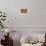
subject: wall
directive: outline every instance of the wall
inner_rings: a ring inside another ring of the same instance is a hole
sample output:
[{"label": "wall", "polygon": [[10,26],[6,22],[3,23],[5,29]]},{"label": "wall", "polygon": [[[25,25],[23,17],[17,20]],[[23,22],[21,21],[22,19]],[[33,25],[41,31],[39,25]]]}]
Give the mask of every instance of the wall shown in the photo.
[{"label": "wall", "polygon": [[[46,27],[46,0],[0,0],[0,8],[1,10],[6,12],[7,17],[8,21],[6,25],[8,27]],[[32,16],[30,12],[31,12],[30,10],[28,15],[27,13],[24,17],[21,13],[20,15],[20,10],[21,8],[25,8],[32,9]]]},{"label": "wall", "polygon": [[[20,32],[22,36],[24,34],[26,33],[27,35],[28,32],[35,31],[46,31],[46,0],[0,0],[0,9],[5,12],[6,12],[8,22],[7,22],[5,26],[9,28],[8,29],[10,28],[14,30],[11,31],[16,30],[14,31],[18,30],[16,31],[22,31]],[[28,15],[27,13],[24,17],[21,13],[20,15],[20,9],[22,8],[26,8],[31,9],[32,7],[32,15],[29,13],[31,12],[30,10]],[[23,31],[27,31],[24,33],[23,32]],[[16,35],[17,37],[17,34]],[[46,33],[46,32],[45,32],[45,33]]]}]

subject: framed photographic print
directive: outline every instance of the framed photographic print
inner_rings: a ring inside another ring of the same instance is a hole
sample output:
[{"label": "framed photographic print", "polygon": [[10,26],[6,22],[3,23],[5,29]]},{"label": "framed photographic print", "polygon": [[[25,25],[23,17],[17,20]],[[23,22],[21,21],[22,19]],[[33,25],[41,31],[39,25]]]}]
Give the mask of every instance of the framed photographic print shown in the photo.
[{"label": "framed photographic print", "polygon": [[27,9],[21,9],[21,13],[27,13]]}]

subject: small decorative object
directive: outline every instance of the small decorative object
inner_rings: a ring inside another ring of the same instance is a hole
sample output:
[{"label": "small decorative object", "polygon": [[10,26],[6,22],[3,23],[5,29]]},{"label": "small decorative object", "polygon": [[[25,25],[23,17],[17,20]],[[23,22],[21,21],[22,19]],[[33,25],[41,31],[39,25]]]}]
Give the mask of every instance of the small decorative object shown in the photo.
[{"label": "small decorative object", "polygon": [[27,9],[21,9],[21,13],[27,13]]},{"label": "small decorative object", "polygon": [[5,29],[5,32],[8,33],[11,31],[9,29]]},{"label": "small decorative object", "polygon": [[6,19],[6,16],[4,12],[0,11],[0,27],[3,28],[4,27],[4,23]]}]

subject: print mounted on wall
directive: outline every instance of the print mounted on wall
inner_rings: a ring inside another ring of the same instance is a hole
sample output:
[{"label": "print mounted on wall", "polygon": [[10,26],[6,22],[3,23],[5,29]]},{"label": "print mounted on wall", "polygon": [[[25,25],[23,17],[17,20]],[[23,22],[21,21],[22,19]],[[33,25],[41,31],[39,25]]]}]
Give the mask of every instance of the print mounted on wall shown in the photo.
[{"label": "print mounted on wall", "polygon": [[21,13],[27,13],[27,9],[21,9]]},{"label": "print mounted on wall", "polygon": [[[18,16],[20,15],[20,16],[23,16],[24,15],[24,16],[31,16],[32,15],[32,8],[19,8],[17,9],[17,14]],[[19,15],[18,14],[19,14]]]}]

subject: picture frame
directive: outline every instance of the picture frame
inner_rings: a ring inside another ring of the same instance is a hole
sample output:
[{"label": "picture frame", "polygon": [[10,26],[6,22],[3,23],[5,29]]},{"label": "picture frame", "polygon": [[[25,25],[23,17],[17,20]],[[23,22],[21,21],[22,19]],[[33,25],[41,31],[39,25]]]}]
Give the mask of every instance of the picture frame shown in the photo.
[{"label": "picture frame", "polygon": [[21,13],[27,13],[27,9],[21,9]]}]

